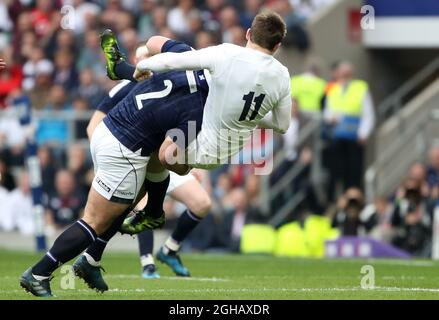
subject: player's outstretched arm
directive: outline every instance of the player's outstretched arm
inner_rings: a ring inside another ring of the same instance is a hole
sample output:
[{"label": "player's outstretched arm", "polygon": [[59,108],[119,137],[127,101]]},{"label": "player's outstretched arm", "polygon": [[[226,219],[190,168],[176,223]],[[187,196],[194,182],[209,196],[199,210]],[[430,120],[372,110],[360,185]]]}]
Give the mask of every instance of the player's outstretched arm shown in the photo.
[{"label": "player's outstretched arm", "polygon": [[137,64],[136,69],[137,73],[144,73],[148,71],[159,72],[165,72],[175,70],[175,71],[198,70],[206,69],[212,72],[214,71],[215,58],[216,54],[215,47],[211,47],[205,49],[176,53],[169,52],[156,55],[152,57],[141,61]]}]

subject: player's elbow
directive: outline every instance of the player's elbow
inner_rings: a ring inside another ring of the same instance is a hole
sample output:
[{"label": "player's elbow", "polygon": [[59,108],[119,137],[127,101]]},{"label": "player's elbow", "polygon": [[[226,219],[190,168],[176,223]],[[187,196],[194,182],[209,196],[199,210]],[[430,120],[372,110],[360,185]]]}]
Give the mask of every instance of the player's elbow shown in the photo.
[{"label": "player's elbow", "polygon": [[170,39],[162,36],[153,36],[147,41],[146,46],[150,55],[154,55],[160,53],[161,53],[163,45]]}]

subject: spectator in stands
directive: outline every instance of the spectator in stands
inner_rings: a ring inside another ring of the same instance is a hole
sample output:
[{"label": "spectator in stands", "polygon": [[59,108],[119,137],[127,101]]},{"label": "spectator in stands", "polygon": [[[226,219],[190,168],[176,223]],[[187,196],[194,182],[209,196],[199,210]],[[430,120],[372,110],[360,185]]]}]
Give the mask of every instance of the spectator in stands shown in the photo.
[{"label": "spectator in stands", "polygon": [[194,6],[194,0],[178,0],[177,6],[171,9],[168,14],[167,23],[169,27],[173,32],[179,36],[184,36],[190,34],[190,16],[197,10]]},{"label": "spectator in stands", "polygon": [[13,177],[9,169],[8,160],[4,154],[0,152],[0,185],[4,188],[9,191],[13,190],[15,187],[15,182]]},{"label": "spectator in stands", "polygon": [[297,14],[302,17],[306,19],[308,19],[315,15],[315,13],[322,9],[324,7],[334,2],[336,0],[289,0]]},{"label": "spectator in stands", "polygon": [[269,8],[275,11],[281,15],[284,19],[287,26],[287,34],[283,42],[283,46],[289,47],[294,46],[300,51],[305,51],[309,48],[310,44],[309,38],[307,33],[304,28],[305,19],[296,14],[293,8],[288,0],[277,0],[270,2]]},{"label": "spectator in stands", "polygon": [[0,216],[0,223],[5,231],[10,231],[17,230],[21,233],[27,235],[32,235],[34,232],[34,227],[35,223],[34,214],[29,182],[29,177],[27,172],[20,172],[18,180],[18,187],[10,192],[5,202],[2,202],[2,213]]},{"label": "spectator in stands", "polygon": [[412,178],[407,178],[399,189],[396,198],[391,222],[393,227],[397,228],[397,232],[393,240],[393,244],[405,250],[414,255],[421,256],[428,256],[431,248],[431,214],[428,209],[425,197],[422,194],[422,186],[419,180]]},{"label": "spectator in stands", "polygon": [[50,30],[51,17],[54,12],[55,8],[55,3],[58,1],[46,0],[36,0],[36,6],[31,12],[31,19],[34,30],[38,37],[45,37]]},{"label": "spectator in stands", "polygon": [[35,66],[35,84],[33,88],[28,93],[30,98],[33,109],[40,110],[47,105],[48,101],[49,93],[53,84],[52,80],[52,76],[54,69],[52,62],[49,60],[44,59],[37,62]]},{"label": "spectator in stands", "polygon": [[34,88],[36,79],[36,70],[38,62],[42,61],[45,58],[43,50],[39,47],[33,47],[31,52],[29,58],[23,66],[23,72],[24,78],[22,84],[22,88],[27,91],[31,90]]},{"label": "spectator in stands", "polygon": [[251,24],[254,18],[260,10],[262,6],[263,2],[262,0],[244,0],[244,10],[241,12],[240,17],[240,23],[243,28],[247,29],[251,27]]},{"label": "spectator in stands", "polygon": [[342,62],[338,68],[339,81],[329,92],[326,101],[326,106],[324,112],[324,121],[331,129],[330,137],[331,141],[331,149],[330,174],[328,190],[328,197],[329,201],[333,201],[338,181],[342,183],[343,189],[354,187],[362,188],[363,165],[364,159],[364,150],[373,129],[375,121],[375,115],[373,102],[369,91],[368,84],[364,81],[353,78],[354,72],[353,66],[348,62]]},{"label": "spectator in stands", "polygon": [[45,145],[40,146],[37,153],[40,163],[42,178],[42,187],[43,191],[46,195],[51,194],[55,192],[54,178],[57,170],[57,164],[52,154],[52,151],[49,146]]},{"label": "spectator in stands", "polygon": [[[65,89],[60,85],[55,85],[50,89],[49,104],[44,107],[43,114],[47,117],[38,122],[38,128],[36,134],[37,143],[41,145],[46,144],[51,144],[55,146],[63,145],[67,143],[68,133],[68,124],[65,118],[71,108],[67,101]],[[55,111],[59,113],[54,113]]]},{"label": "spectator in stands", "polygon": [[431,188],[435,187],[439,187],[439,146],[435,146],[430,149],[429,154],[429,165],[427,171],[427,181],[430,187]]},{"label": "spectator in stands", "polygon": [[17,119],[16,108],[13,106],[8,106],[0,117],[0,151],[3,150],[5,155],[8,159],[9,164],[13,166],[18,166],[23,165],[23,161],[24,151],[26,143],[26,133],[24,129],[21,125],[18,118]]},{"label": "spectator in stands", "polygon": [[82,194],[87,194],[90,188],[92,180],[94,176],[93,170],[91,164],[87,162],[86,149],[82,146],[78,144],[73,144],[68,147],[68,157],[67,162],[69,171],[74,175],[76,183],[78,188]]},{"label": "spectator in stands", "polygon": [[101,101],[105,97],[106,93],[99,84],[96,78],[95,73],[93,73],[92,69],[84,69],[80,72],[79,79],[79,85],[76,90],[78,91],[74,96],[84,98],[89,106],[96,107]]},{"label": "spectator in stands", "polygon": [[76,140],[81,140],[86,141],[88,140],[87,131],[87,127],[89,122],[89,118],[87,113],[83,113],[89,111],[91,107],[88,101],[80,96],[78,96],[73,99],[72,103],[73,111],[75,115],[81,116],[80,118],[74,121],[73,126],[74,130],[73,137]]},{"label": "spectator in stands", "polygon": [[218,235],[219,241],[222,247],[233,252],[238,252],[239,250],[241,231],[245,223],[249,213],[248,200],[246,193],[242,188],[235,188],[223,199],[223,205],[226,211],[225,212],[219,227]]},{"label": "spectator in stands", "polygon": [[[74,26],[73,31],[78,35],[83,34],[90,26],[93,20],[98,20],[98,17],[101,12],[101,8],[95,3],[89,2],[82,0],[76,0],[72,2],[75,9],[74,22]],[[111,16],[110,18],[104,17],[110,20],[112,19],[116,19],[116,16]],[[103,15],[100,19],[104,19]],[[107,20],[103,23],[108,22]]]},{"label": "spectator in stands", "polygon": [[323,100],[325,93],[326,81],[320,78],[320,68],[316,60],[308,63],[306,70],[304,73],[291,77],[291,95],[293,99],[293,103],[297,104],[299,111],[309,115],[319,115],[322,109]]},{"label": "spectator in stands", "polygon": [[227,6],[222,9],[220,16],[220,20],[222,29],[221,28],[222,36],[222,40],[223,42],[232,43],[232,38],[231,31],[234,27],[239,26],[239,17],[236,9],[232,6]]},{"label": "spectator in stands", "polygon": [[364,198],[362,191],[358,188],[349,188],[339,199],[337,202],[336,212],[333,218],[332,226],[340,229],[342,235],[351,236],[356,236],[365,233],[363,223],[360,218],[360,215],[365,205]]},{"label": "spectator in stands", "polygon": [[145,40],[158,33],[157,30],[155,30],[153,22],[153,15],[157,4],[157,0],[142,0],[141,3],[141,12],[138,21],[137,26],[137,30],[139,30],[139,38]]},{"label": "spectator in stands", "polygon": [[46,215],[46,221],[50,229],[58,229],[66,227],[81,217],[85,203],[85,195],[78,190],[73,174],[67,170],[61,170],[56,173],[55,180],[55,193],[49,196],[46,200],[46,206],[47,210]]},{"label": "spectator in stands", "polygon": [[389,243],[391,242],[394,236],[394,230],[391,223],[393,208],[392,204],[387,199],[383,197],[379,197],[372,203],[368,204],[360,214],[360,219],[365,228],[365,230],[369,236],[377,240],[382,241]]},{"label": "spectator in stands", "polygon": [[139,40],[141,39],[138,39],[136,30],[132,28],[130,28],[125,30],[121,33],[120,34],[119,39],[120,37],[120,43],[122,47],[126,53],[129,60],[134,61],[136,49],[138,48]]},{"label": "spectator in stands", "polygon": [[58,51],[55,55],[55,62],[54,83],[57,84],[62,85],[67,92],[70,92],[75,89],[78,85],[78,76],[75,65],[73,62],[73,54],[69,51],[64,50],[62,51]]},{"label": "spectator in stands", "polygon": [[85,32],[84,39],[84,44],[79,52],[79,56],[77,62],[77,67],[80,72],[84,69],[88,69],[92,70],[97,78],[102,78],[106,75],[105,66],[103,62],[98,31],[93,29]]},{"label": "spectator in stands", "polygon": [[14,91],[20,89],[23,77],[22,67],[14,62],[13,56],[11,50],[5,50],[2,52],[0,52],[0,56],[4,58],[5,61],[8,61],[8,63],[4,68],[0,74],[0,110],[6,106],[5,101],[8,95]]},{"label": "spectator in stands", "polygon": [[200,31],[202,32],[197,33],[195,41],[195,47],[196,49],[200,49],[215,45],[216,45],[215,38],[213,34],[205,31]]}]

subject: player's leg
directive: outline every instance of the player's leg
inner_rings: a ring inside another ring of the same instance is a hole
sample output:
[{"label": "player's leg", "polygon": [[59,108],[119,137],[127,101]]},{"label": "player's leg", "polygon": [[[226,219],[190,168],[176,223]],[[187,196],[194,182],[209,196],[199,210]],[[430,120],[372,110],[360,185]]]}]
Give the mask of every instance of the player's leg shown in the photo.
[{"label": "player's leg", "polygon": [[180,177],[176,175],[172,175],[172,181],[178,183],[175,181],[181,179],[185,182],[175,187],[169,194],[174,199],[186,205],[187,208],[179,217],[176,228],[157,254],[157,259],[171,267],[171,268],[178,276],[190,276],[188,269],[184,266],[178,253],[182,243],[190,233],[208,213],[211,207],[211,200],[208,194],[198,181],[191,174],[186,177]]},{"label": "player's leg", "polygon": [[23,274],[20,282],[21,286],[36,296],[51,296],[51,291],[49,282],[52,274],[59,266],[75,257],[83,251],[102,233],[108,228],[115,218],[128,208],[128,204],[115,203],[108,200],[101,195],[92,187],[90,191],[84,213],[84,217],[73,224],[60,235],[55,241],[53,245],[43,258]]},{"label": "player's leg", "polygon": [[[146,279],[155,279],[160,277],[156,267],[153,255],[154,238],[152,230],[145,230],[138,234],[137,241],[138,239],[139,253],[140,261],[142,268],[142,277]],[[144,208],[148,200],[148,193],[137,203],[136,209]]]},{"label": "player's leg", "polygon": [[103,49],[106,60],[106,64],[107,74],[110,79],[117,80],[126,79],[134,82],[138,81],[133,77],[135,71],[135,67],[127,62],[125,57],[121,52],[115,35],[111,30],[107,29],[100,35],[101,41],[101,48]]},{"label": "player's leg", "polygon": [[38,263],[24,273],[19,283],[27,290],[38,296],[47,296],[51,295],[49,282],[51,274],[58,266],[75,257],[84,250],[110,227],[114,220],[122,214],[133,202],[138,192],[138,186],[142,185],[145,175],[148,158],[124,148],[110,132],[102,122],[96,129],[93,135],[90,146],[96,173],[88,198],[83,217],[71,226],[59,236],[50,250]]},{"label": "player's leg", "polygon": [[138,242],[139,246],[140,260],[142,268],[142,277],[146,279],[156,279],[160,277],[156,269],[156,267],[152,253],[153,252],[154,238],[152,230],[146,230],[138,234]]},{"label": "player's leg", "polygon": [[[102,268],[101,263],[102,256],[108,243],[119,230],[125,218],[131,211],[131,206],[121,215],[115,219],[109,228],[105,232],[98,236],[94,242],[90,244],[84,253],[77,259],[73,265],[73,268],[76,275],[84,280],[89,287],[101,292],[108,290],[108,286],[103,277],[101,272]],[[135,203],[145,194],[144,188],[142,188]]]},{"label": "player's leg", "polygon": [[132,234],[137,234],[144,230],[148,229],[152,230],[163,226],[165,222],[165,215],[163,209],[163,204],[169,184],[169,171],[163,167],[158,159],[157,153],[152,153],[148,165],[145,182],[145,187],[148,192],[148,199],[145,207],[141,210],[135,211],[134,214],[127,218],[122,225],[121,230],[123,233]]}]

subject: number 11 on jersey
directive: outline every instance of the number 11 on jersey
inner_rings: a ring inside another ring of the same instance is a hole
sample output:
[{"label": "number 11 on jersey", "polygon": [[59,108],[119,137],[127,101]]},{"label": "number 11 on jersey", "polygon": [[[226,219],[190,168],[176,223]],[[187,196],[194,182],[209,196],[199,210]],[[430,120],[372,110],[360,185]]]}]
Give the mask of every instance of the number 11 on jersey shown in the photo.
[{"label": "number 11 on jersey", "polygon": [[261,94],[255,98],[254,99],[255,92],[252,91],[242,97],[245,102],[244,107],[239,119],[239,121],[245,121],[248,115],[253,101],[254,101],[255,106],[253,111],[250,116],[249,120],[251,121],[255,119],[265,98],[265,94]]}]

